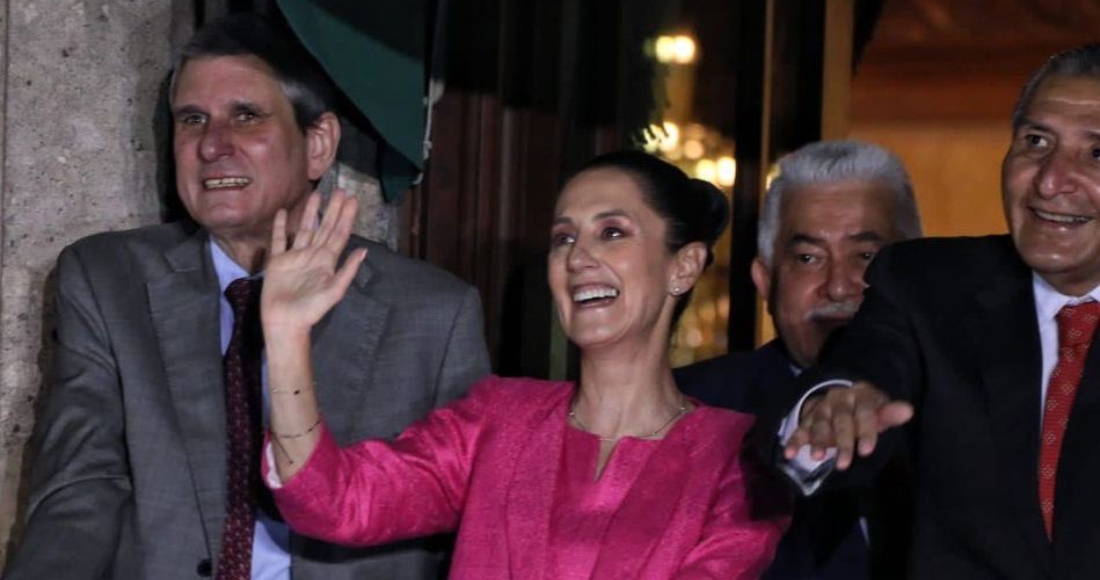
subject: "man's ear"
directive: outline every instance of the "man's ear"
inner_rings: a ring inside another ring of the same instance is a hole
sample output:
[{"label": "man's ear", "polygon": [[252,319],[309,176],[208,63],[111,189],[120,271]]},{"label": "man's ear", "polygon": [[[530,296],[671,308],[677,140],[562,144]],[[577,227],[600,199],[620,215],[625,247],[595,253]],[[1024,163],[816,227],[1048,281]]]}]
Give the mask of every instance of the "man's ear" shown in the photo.
[{"label": "man's ear", "polygon": [[307,169],[309,181],[319,180],[334,163],[341,135],[340,123],[338,117],[330,111],[322,114],[306,131]]},{"label": "man's ear", "polygon": [[764,262],[759,255],[752,262],[750,271],[753,282],[759,296],[770,302],[771,270]]},{"label": "man's ear", "polygon": [[706,264],[707,250],[706,246],[700,242],[692,242],[682,247],[678,250],[674,259],[672,274],[669,281],[669,293],[677,295],[685,293],[693,287],[698,280]]}]

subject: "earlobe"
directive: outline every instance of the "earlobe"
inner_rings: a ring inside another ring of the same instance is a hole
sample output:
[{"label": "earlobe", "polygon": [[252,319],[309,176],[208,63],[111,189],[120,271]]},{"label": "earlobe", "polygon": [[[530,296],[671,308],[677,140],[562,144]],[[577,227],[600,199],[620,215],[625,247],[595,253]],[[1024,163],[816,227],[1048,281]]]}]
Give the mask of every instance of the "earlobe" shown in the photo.
[{"label": "earlobe", "polygon": [[669,284],[670,294],[677,295],[684,293],[694,287],[706,264],[707,249],[702,243],[696,242],[687,245],[679,249],[675,259],[674,270]]},{"label": "earlobe", "polygon": [[341,135],[340,122],[336,115],[331,112],[325,112],[306,130],[306,141],[309,180],[316,180],[322,177],[334,163]]}]

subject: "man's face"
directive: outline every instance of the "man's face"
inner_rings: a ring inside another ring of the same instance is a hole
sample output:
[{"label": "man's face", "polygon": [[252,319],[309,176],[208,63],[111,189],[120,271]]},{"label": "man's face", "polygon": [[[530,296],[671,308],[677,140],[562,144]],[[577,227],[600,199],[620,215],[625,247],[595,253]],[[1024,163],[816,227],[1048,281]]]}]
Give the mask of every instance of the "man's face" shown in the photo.
[{"label": "man's face", "polygon": [[1100,284],[1100,79],[1052,76],[1041,82],[1016,131],[1002,166],[1002,183],[1004,211],[1015,246],[1026,263],[1063,294],[1083,295]]},{"label": "man's face", "polygon": [[173,101],[174,148],[179,196],[190,215],[220,241],[266,244],[275,213],[283,207],[292,211],[304,204],[310,180],[319,179],[331,162],[317,155],[315,128],[303,133],[296,124],[291,104],[266,65],[254,56],[226,56],[194,59],[186,62],[178,73]]},{"label": "man's face", "polygon": [[795,363],[804,369],[816,362],[825,341],[832,332],[849,321],[860,305],[864,288],[863,275],[868,264],[882,246],[896,239],[893,194],[886,185],[876,182],[851,181],[826,185],[791,188],[784,197],[780,210],[779,228],[770,269],[759,257],[752,265],[752,276],[758,292],[767,297],[769,311],[773,317],[777,332]]}]

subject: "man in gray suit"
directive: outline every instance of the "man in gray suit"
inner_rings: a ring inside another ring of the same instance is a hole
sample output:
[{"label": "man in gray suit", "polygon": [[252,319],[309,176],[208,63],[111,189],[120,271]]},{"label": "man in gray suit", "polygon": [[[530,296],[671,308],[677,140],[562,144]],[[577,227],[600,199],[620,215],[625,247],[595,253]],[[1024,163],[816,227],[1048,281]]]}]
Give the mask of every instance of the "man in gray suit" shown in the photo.
[{"label": "man in gray suit", "polygon": [[[260,277],[276,211],[287,207],[295,224],[312,187],[333,163],[340,135],[329,82],[288,35],[251,16],[233,16],[207,25],[185,48],[171,88],[177,190],[196,226],[171,224],[97,235],[74,243],[59,256],[55,355],[46,411],[38,421],[27,528],[4,577],[11,579],[44,578],[188,579],[207,576],[257,578],[426,578],[438,576],[442,559],[434,543],[412,542],[366,550],[329,545],[291,534],[272,511],[248,511],[243,572],[225,572],[227,505],[233,426],[227,427],[227,380],[223,379],[223,360],[236,324],[223,292],[235,279]],[[355,238],[348,251],[366,246],[370,253],[344,299],[315,330],[313,354],[320,405],[335,435],[344,444],[368,437],[390,437],[431,409],[455,398],[489,370],[477,292],[447,273]],[[263,428],[260,418],[253,422],[253,437]]]}]

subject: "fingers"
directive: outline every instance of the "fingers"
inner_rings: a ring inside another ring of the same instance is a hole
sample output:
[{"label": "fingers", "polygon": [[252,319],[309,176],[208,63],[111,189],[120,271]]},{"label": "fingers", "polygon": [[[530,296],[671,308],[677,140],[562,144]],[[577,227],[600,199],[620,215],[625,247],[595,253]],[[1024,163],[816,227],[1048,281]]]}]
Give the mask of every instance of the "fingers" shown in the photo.
[{"label": "fingers", "polygon": [[341,299],[354,278],[360,266],[366,257],[368,252],[366,248],[359,248],[351,253],[337,272],[333,281],[332,288],[335,293],[334,298],[337,303]]},{"label": "fingers", "polygon": [[890,400],[882,392],[866,382],[858,382],[847,390],[849,406],[843,410],[851,426],[851,430],[844,434],[843,443],[838,445],[837,468],[841,470],[847,469],[857,453],[861,458],[870,455],[877,445],[877,439],[880,432],[878,418],[878,410]]},{"label": "fingers", "polygon": [[808,429],[800,428],[794,432],[788,440],[783,450],[784,458],[788,460],[794,459],[800,449],[804,446],[809,444],[810,435]]},{"label": "fingers", "polygon": [[330,251],[337,255],[343,251],[352,232],[358,209],[358,199],[349,195],[339,208],[339,214],[334,221],[332,231],[324,242]]},{"label": "fingers", "polygon": [[837,453],[837,468],[844,470],[850,464],[858,427],[855,420],[855,397],[852,388],[831,388],[809,415],[807,429],[810,435],[808,443],[811,447],[811,457],[818,461],[825,459],[828,448],[835,448]]},{"label": "fingers", "polygon": [[914,409],[911,404],[901,401],[890,401],[886,395],[868,383],[860,382],[850,387],[828,388],[824,394],[808,400],[804,405],[799,427],[784,446],[784,457],[792,460],[803,446],[809,445],[812,459],[820,461],[825,458],[826,450],[833,447],[836,451],[836,469],[841,470],[848,469],[857,453],[861,457],[870,455],[876,447],[879,434],[888,429],[903,424],[912,418]]},{"label": "fingers", "polygon": [[287,247],[287,237],[286,233],[287,211],[281,208],[276,214],[272,229],[270,252],[271,257],[279,255],[285,252]]},{"label": "fingers", "polygon": [[879,432],[885,431],[887,429],[905,424],[914,416],[915,410],[912,404],[902,401],[893,401],[884,405],[878,414]]},{"label": "fingers", "polygon": [[348,195],[341,189],[336,189],[333,193],[325,210],[323,219],[313,241],[315,247],[324,247],[338,256],[343,250],[352,231],[358,208],[358,199]]},{"label": "fingers", "polygon": [[332,234],[341,212],[342,207],[345,203],[347,197],[343,189],[337,188],[332,193],[324,210],[322,218],[315,236],[314,243],[317,246],[323,246],[327,244]]},{"label": "fingers", "polygon": [[299,249],[307,247],[312,243],[315,235],[314,230],[320,205],[320,195],[316,192],[312,192],[309,196],[305,207],[300,218],[297,230],[295,234],[292,248]]}]

